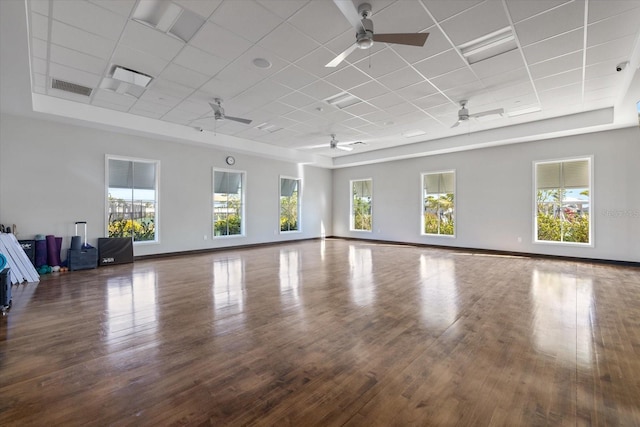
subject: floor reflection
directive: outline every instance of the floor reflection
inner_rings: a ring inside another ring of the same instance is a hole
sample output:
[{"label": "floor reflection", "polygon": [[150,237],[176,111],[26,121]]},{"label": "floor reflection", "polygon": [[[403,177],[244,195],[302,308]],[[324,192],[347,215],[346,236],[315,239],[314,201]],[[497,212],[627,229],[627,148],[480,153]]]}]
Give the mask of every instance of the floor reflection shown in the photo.
[{"label": "floor reflection", "polygon": [[279,256],[279,271],[280,293],[281,299],[292,299],[298,303],[300,296],[299,290],[301,270],[300,269],[300,254],[298,250],[281,249]]},{"label": "floor reflection", "polygon": [[575,362],[587,366],[592,365],[591,326],[591,313],[593,296],[591,279],[578,278],[572,275],[534,269],[532,274],[531,291],[534,305],[535,323],[533,330],[535,346],[538,350],[571,363]]},{"label": "floor reflection", "polygon": [[373,270],[372,253],[371,248],[366,248],[349,245],[350,284],[351,298],[355,305],[360,306],[370,306],[375,300],[375,285],[373,275]]},{"label": "floor reflection", "polygon": [[244,258],[228,258],[226,259],[218,259],[213,262],[213,290],[214,306],[216,311],[230,307],[236,307],[238,312],[244,312],[245,295],[244,288]]},{"label": "floor reflection", "polygon": [[420,288],[421,296],[421,312],[424,323],[431,327],[445,328],[454,323],[458,315],[458,292],[455,277],[455,263],[452,259],[436,258],[424,254],[420,256],[420,270],[421,284]]},{"label": "floor reflection", "polygon": [[128,276],[118,276],[110,277],[107,281],[107,322],[109,339],[130,334],[134,331],[138,336],[155,334],[157,329],[157,279],[155,271],[143,271],[135,272]]}]

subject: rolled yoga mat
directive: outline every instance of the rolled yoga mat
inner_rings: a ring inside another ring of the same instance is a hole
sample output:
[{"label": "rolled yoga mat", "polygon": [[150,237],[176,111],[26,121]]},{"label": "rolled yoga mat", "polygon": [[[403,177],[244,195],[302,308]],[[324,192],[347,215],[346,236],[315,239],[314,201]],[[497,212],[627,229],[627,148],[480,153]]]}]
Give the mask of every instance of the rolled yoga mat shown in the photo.
[{"label": "rolled yoga mat", "polygon": [[35,266],[38,268],[44,265],[47,265],[47,244],[46,240],[35,240]]},{"label": "rolled yoga mat", "polygon": [[7,264],[7,260],[5,256],[1,253],[0,254],[0,272],[4,269]]},{"label": "rolled yoga mat", "polygon": [[61,261],[60,262],[60,257],[61,237],[60,240],[60,246],[58,245],[57,238],[52,235],[46,235],[47,253],[47,261],[48,265],[53,266],[60,265]]},{"label": "rolled yoga mat", "polygon": [[82,243],[81,236],[72,236],[71,241],[70,249],[76,251],[80,251],[82,248]]}]

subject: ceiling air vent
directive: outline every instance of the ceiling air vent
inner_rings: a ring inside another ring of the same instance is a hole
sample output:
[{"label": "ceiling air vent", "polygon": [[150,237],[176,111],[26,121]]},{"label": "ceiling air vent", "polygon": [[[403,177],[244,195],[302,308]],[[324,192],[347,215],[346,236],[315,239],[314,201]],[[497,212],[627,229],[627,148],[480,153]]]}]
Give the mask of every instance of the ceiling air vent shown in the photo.
[{"label": "ceiling air vent", "polygon": [[85,96],[90,96],[92,92],[92,88],[87,87],[72,83],[60,80],[54,78],[52,81],[52,88]]}]

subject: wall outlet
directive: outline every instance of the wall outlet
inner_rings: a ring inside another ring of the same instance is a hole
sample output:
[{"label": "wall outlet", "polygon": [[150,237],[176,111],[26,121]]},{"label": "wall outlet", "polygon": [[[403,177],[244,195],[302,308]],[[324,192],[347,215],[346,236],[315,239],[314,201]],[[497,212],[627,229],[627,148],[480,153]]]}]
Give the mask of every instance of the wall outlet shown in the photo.
[{"label": "wall outlet", "polygon": [[517,242],[520,243],[522,243],[522,237],[518,236],[517,238]]},{"label": "wall outlet", "polygon": [[203,234],[203,240],[207,240],[208,238],[209,237],[205,234],[204,236]]}]

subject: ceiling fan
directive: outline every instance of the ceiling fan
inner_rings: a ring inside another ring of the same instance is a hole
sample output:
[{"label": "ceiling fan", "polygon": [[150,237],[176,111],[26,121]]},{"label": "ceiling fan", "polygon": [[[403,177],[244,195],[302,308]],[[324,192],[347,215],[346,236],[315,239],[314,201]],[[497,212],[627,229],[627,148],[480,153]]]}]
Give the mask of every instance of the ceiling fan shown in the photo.
[{"label": "ceiling fan", "polygon": [[404,33],[382,34],[374,34],[373,22],[368,18],[372,15],[370,3],[363,3],[356,9],[351,0],[333,0],[342,13],[356,30],[356,42],[331,61],[324,67],[336,67],[350,54],[357,48],[364,49],[368,49],[372,46],[374,41],[396,44],[419,46],[424,46],[429,33]]},{"label": "ceiling fan", "polygon": [[245,124],[251,124],[252,120],[225,115],[223,107],[221,105],[222,101],[223,100],[219,98],[215,98],[213,103],[209,103],[214,112],[214,116],[213,116],[216,121],[225,120],[230,120],[238,122]]},{"label": "ceiling fan", "polygon": [[501,109],[495,109],[473,114],[469,114],[469,110],[466,108],[467,100],[460,101],[461,108],[458,112],[458,120],[453,124],[452,128],[457,127],[461,122],[467,121],[471,118],[477,118],[485,116],[494,115],[501,115],[504,113],[504,109],[500,108]]},{"label": "ceiling fan", "polygon": [[336,140],[335,135],[336,134],[331,134],[330,148],[333,149],[337,149],[345,151],[352,151],[353,147],[344,144],[340,144],[338,140]]}]

